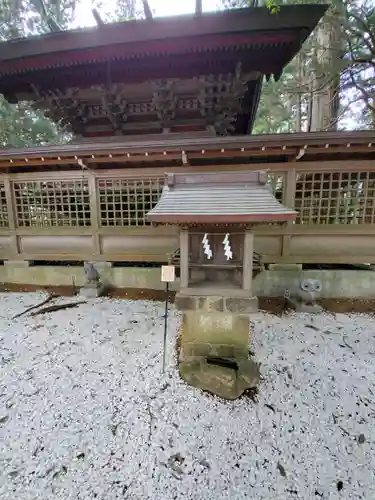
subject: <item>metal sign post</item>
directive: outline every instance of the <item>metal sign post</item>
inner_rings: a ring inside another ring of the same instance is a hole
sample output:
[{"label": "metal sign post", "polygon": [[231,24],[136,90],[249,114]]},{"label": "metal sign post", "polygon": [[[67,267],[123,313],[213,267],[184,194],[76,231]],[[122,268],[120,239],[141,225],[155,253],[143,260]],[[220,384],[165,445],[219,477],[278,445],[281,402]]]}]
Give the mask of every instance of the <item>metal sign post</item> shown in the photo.
[{"label": "metal sign post", "polygon": [[175,266],[171,265],[161,266],[161,282],[165,282],[165,291],[166,295],[165,300],[164,331],[163,348],[163,357],[162,372],[164,373],[165,369],[166,351],[167,328],[168,320],[168,310],[169,288],[169,283],[174,282],[175,280]]}]

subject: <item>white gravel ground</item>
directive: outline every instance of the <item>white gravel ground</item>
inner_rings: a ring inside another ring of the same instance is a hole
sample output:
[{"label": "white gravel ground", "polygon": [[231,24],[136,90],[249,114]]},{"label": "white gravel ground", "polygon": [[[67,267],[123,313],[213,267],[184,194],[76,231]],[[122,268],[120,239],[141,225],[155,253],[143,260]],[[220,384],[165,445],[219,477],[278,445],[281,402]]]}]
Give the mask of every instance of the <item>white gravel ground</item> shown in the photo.
[{"label": "white gravel ground", "polygon": [[319,315],[313,321],[309,315],[292,315],[281,318],[263,313],[252,316],[255,328],[251,346],[262,365],[263,378],[257,404],[247,397],[227,404],[185,385],[179,378],[175,367],[174,344],[179,321],[178,314],[172,309],[169,325],[169,340],[166,375],[161,375],[163,324],[163,304],[159,303],[98,299],[77,308],[32,318],[24,316],[12,321],[12,316],[43,298],[41,294],[2,294],[0,298],[0,500],[111,499],[151,500],[330,499],[375,500],[375,335],[374,319],[364,315]]}]

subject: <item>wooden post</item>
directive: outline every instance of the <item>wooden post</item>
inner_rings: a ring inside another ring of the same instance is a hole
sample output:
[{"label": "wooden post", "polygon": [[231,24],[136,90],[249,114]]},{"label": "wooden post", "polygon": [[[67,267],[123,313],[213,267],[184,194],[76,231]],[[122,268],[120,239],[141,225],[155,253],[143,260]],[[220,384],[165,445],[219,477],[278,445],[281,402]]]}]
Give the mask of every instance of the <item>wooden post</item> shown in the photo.
[{"label": "wooden post", "polygon": [[91,171],[88,171],[87,174],[88,178],[88,182],[90,201],[90,207],[91,225],[92,235],[93,255],[97,256],[101,254],[100,247],[99,222],[99,209],[97,195],[97,191],[95,174]]},{"label": "wooden post", "polygon": [[296,175],[296,168],[289,168],[286,173],[285,178],[285,183],[284,198],[283,202],[286,207],[292,209],[294,208],[295,204],[296,181],[297,176]]},{"label": "wooden post", "polygon": [[16,217],[15,202],[13,188],[12,184],[8,176],[5,175],[2,177],[4,184],[8,216],[8,226],[11,233],[11,252],[14,257],[20,253],[19,251],[18,238],[16,230],[17,228]]},{"label": "wooden post", "polygon": [[189,282],[189,233],[187,229],[181,229],[180,232],[180,288],[183,289],[188,288]]},{"label": "wooden post", "polygon": [[[283,201],[284,205],[288,208],[293,209],[295,205],[296,178],[296,168],[291,168],[286,172],[285,181],[284,199]],[[281,252],[283,257],[290,255],[291,247],[291,235],[282,235],[282,245]],[[288,226],[292,224],[290,220],[287,224]]]},{"label": "wooden post", "polygon": [[254,239],[254,234],[249,230],[245,230],[244,241],[243,264],[243,273],[242,286],[244,290],[248,291],[250,296],[252,293],[252,285],[253,263]]}]

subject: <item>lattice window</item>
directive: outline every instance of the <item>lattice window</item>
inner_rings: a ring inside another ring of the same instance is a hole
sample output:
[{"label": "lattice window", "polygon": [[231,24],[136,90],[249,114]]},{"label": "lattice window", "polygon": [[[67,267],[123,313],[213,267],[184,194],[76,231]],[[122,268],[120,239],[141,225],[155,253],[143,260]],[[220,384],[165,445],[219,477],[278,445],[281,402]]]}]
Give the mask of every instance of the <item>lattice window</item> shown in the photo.
[{"label": "lattice window", "polygon": [[356,224],[375,223],[375,172],[330,172],[328,173],[306,173],[298,175],[296,184],[295,207],[299,214],[296,222],[303,224]]},{"label": "lattice window", "polygon": [[9,226],[8,213],[6,198],[5,187],[3,183],[0,183],[0,229],[1,227],[5,228]]},{"label": "lattice window", "polygon": [[282,203],[284,199],[284,181],[285,175],[282,173],[272,173],[267,175],[267,182],[272,192],[276,198],[276,199]]},{"label": "lattice window", "polygon": [[131,114],[149,114],[153,112],[153,106],[151,102],[141,102],[139,103],[129,103],[127,107],[128,112]]},{"label": "lattice window", "polygon": [[147,179],[128,179],[102,180],[98,181],[98,190],[100,210],[100,222],[101,226],[144,226],[149,224],[145,219],[147,214],[157,203],[161,194],[164,182],[164,178],[151,178]]},{"label": "lattice window", "polygon": [[179,99],[177,103],[177,107],[180,109],[194,110],[199,108],[199,103],[198,99]]},{"label": "lattice window", "polygon": [[73,180],[71,181],[51,181],[45,182],[41,181],[13,183],[14,196],[16,213],[16,219],[18,227],[42,227],[65,226],[71,227],[84,226],[90,226],[91,222],[90,209],[90,200],[87,180]]}]

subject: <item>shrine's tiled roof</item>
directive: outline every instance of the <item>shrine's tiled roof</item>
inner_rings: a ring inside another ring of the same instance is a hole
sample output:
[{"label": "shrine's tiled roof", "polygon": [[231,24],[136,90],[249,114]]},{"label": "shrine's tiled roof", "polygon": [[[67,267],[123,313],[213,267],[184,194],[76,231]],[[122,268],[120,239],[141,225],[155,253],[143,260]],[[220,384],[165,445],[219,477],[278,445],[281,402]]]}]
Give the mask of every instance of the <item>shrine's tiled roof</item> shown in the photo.
[{"label": "shrine's tiled roof", "polygon": [[167,174],[166,183],[159,201],[155,208],[148,213],[147,218],[150,222],[161,223],[189,224],[200,223],[235,224],[281,222],[295,220],[297,213],[293,210],[287,208],[277,201],[266,183],[267,179],[266,172],[235,172],[192,174]]}]

